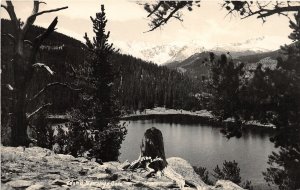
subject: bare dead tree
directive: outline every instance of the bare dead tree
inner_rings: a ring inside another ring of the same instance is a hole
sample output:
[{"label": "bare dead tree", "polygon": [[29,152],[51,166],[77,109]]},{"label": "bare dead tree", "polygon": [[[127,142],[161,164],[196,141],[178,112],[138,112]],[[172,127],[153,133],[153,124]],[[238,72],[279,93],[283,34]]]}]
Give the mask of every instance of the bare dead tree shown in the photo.
[{"label": "bare dead tree", "polygon": [[[31,98],[27,98],[27,92],[37,66],[47,70],[51,75],[53,72],[46,64],[36,63],[36,56],[40,47],[46,38],[48,38],[51,33],[53,33],[58,22],[58,18],[56,16],[46,30],[41,34],[36,37],[33,41],[25,40],[27,34],[29,29],[34,23],[37,17],[46,13],[55,12],[69,8],[67,6],[59,8],[42,11],[39,12],[40,4],[45,4],[45,2],[34,0],[33,3],[33,7],[31,15],[27,19],[23,25],[17,16],[12,1],[7,0],[5,5],[1,3],[1,6],[8,14],[13,25],[13,30],[11,34],[3,34],[9,37],[13,44],[13,58],[11,62],[13,70],[13,81],[11,85],[13,90],[11,121],[11,142],[13,146],[27,146],[31,141],[28,136],[27,131],[27,126],[30,119],[36,114],[51,104],[47,103],[41,106],[31,113],[26,114],[27,106],[31,100],[39,96],[49,88],[56,85],[68,86],[69,85],[57,83],[52,85],[48,85]],[[30,50],[29,56],[25,53],[25,48],[29,47],[24,45],[25,44],[29,44]]]}]

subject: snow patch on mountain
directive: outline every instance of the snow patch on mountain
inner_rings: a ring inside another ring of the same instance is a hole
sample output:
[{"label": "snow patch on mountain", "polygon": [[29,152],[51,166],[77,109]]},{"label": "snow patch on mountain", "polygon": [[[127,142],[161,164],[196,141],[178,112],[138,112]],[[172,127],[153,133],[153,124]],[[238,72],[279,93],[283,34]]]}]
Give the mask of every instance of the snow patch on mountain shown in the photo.
[{"label": "snow patch on mountain", "polygon": [[180,51],[174,56],[169,60],[166,62],[164,63],[168,63],[172,62],[177,61],[179,62],[182,61],[186,59],[190,56],[196,53],[200,53],[205,51],[205,48],[201,47],[201,48],[192,49],[188,49],[190,48],[186,46],[184,47],[183,47],[181,51]]},{"label": "snow patch on mountain", "polygon": [[181,47],[171,44],[165,44],[157,45],[152,43],[140,42],[132,42],[128,43],[122,42],[115,42],[117,48],[118,47],[119,48],[121,53],[128,54],[144,60],[147,61],[155,63],[160,64],[167,62],[169,60],[179,52]]},{"label": "snow patch on mountain", "polygon": [[156,63],[160,65],[165,64],[172,62],[180,62],[184,60],[197,53],[201,53],[205,51],[213,51],[219,53],[223,53],[230,52],[234,58],[243,55],[248,55],[270,51],[270,50],[265,48],[265,44],[273,40],[263,36],[251,39],[240,42],[236,42],[228,44],[216,44],[213,46],[209,47],[201,42],[200,41],[182,42],[174,42],[167,44],[152,43],[142,42],[115,42],[117,48],[119,48],[121,53],[128,54],[143,59],[143,60]]}]

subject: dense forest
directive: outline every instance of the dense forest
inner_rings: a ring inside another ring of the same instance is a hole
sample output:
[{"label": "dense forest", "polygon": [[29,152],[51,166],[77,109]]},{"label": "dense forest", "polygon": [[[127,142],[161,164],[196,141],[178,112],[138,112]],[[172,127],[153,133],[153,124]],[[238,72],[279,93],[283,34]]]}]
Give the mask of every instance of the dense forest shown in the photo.
[{"label": "dense forest", "polygon": [[197,80],[163,66],[159,66],[155,64],[146,62],[128,55],[116,55],[112,61],[119,69],[119,76],[116,87],[118,87],[118,95],[122,105],[131,110],[142,110],[146,108],[151,108],[159,106],[163,107],[192,110],[199,109],[199,104],[195,95],[201,91],[201,82]]},{"label": "dense forest", "polygon": [[[114,71],[117,76],[113,86],[116,92],[120,102],[123,107],[123,111],[130,112],[147,108],[152,108],[156,106],[165,106],[169,108],[199,109],[195,95],[201,90],[201,82],[162,66],[147,62],[129,55],[125,55],[115,52],[111,57],[111,61],[114,68]],[[65,35],[55,32],[47,39],[39,50],[38,61],[42,63],[47,62],[47,65],[57,74],[53,75],[48,75],[44,73],[39,73],[35,76],[38,82],[32,84],[27,96],[31,96],[49,82],[54,81],[62,81],[67,82],[75,86],[85,86],[89,84],[79,80],[88,77],[88,71],[90,66],[85,57],[86,53],[85,45],[81,42]],[[53,113],[64,113],[69,107],[77,102],[78,93],[58,86],[49,91],[44,97],[40,96],[40,101],[50,100],[54,104],[48,109]],[[10,84],[9,79],[11,71],[5,72],[10,69],[9,64],[12,53],[12,44],[9,39],[4,37],[1,44],[3,48],[1,53],[3,74],[2,79],[2,84]],[[11,22],[2,18],[1,26],[2,33],[7,33],[11,32]],[[30,29],[28,39],[32,39],[45,29],[35,26]],[[2,96],[5,98],[9,90],[3,87]],[[4,110],[7,102],[2,102]]]}]

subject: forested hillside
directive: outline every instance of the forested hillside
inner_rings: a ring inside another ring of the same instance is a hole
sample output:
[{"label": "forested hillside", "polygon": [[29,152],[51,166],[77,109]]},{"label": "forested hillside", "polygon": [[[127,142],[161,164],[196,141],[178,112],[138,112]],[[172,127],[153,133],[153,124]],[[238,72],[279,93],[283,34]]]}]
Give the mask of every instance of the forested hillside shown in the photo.
[{"label": "forested hillside", "polygon": [[119,67],[119,77],[118,85],[116,85],[121,104],[132,110],[150,108],[157,106],[165,106],[169,108],[192,109],[196,109],[197,104],[197,100],[194,95],[200,91],[201,87],[201,83],[197,80],[188,77],[175,71],[163,66],[159,66],[155,64],[142,61],[131,56],[118,54],[114,56],[113,62]]},{"label": "forested hillside", "polygon": [[[60,82],[73,83],[74,79],[74,73],[72,72],[73,68],[79,68],[84,67],[84,45],[79,41],[56,32],[54,35],[50,35],[48,39],[45,40],[38,53],[37,60],[38,63],[46,63],[55,74],[51,75],[51,74],[41,69],[44,72],[36,72],[34,76],[37,82],[30,84],[30,89],[26,92],[28,97],[32,97],[36,93],[44,87],[50,82]],[[48,107],[50,111],[62,112],[76,102],[77,92],[63,88],[59,86],[54,86],[48,92],[41,96],[36,100],[32,100],[33,103],[29,106],[30,111],[41,102],[52,102],[52,106]],[[5,99],[11,92],[7,86],[10,85],[13,87],[13,72],[12,63],[13,45],[11,41],[7,36],[3,36],[1,42],[2,51],[1,49],[2,88],[2,97]],[[33,41],[34,37],[46,30],[40,27],[33,27],[29,29],[27,40]],[[2,19],[1,22],[1,34],[11,33],[12,27],[10,21]],[[7,101],[2,101],[2,109],[6,109],[6,106],[10,106],[11,100],[7,99]],[[28,47],[31,44],[24,44]]]},{"label": "forested hillside", "polygon": [[[194,79],[188,77],[166,67],[146,62],[128,55],[123,55],[118,53],[114,53],[111,59],[117,79],[113,86],[117,94],[119,101],[123,107],[123,111],[133,111],[139,109],[151,108],[155,106],[164,106],[172,108],[196,109],[198,104],[196,104],[197,99],[193,96],[201,90],[201,83]],[[40,48],[37,59],[39,63],[46,63],[56,75],[52,75],[46,72],[39,73],[34,76],[38,82],[31,85],[30,89],[27,93],[30,98],[32,96],[50,82],[61,82],[68,83],[73,88],[89,88],[89,84],[85,79],[88,77],[90,64],[85,59],[87,52],[83,43],[66,35],[55,32],[50,36]],[[79,91],[67,90],[59,86],[53,86],[46,95],[41,96],[28,108],[30,109],[41,102],[51,102],[52,104],[48,110],[52,112],[65,112],[71,105],[75,105],[78,100]],[[2,38],[2,53],[1,55],[2,63],[1,67],[2,71],[2,86],[6,86],[2,91],[2,98],[8,97],[10,91],[7,85],[12,84],[11,74],[14,73],[10,64],[13,49],[12,44],[7,35]],[[3,34],[11,32],[11,26],[10,21],[2,19],[1,26],[1,31]],[[39,34],[45,29],[35,26],[29,30],[28,40],[32,40],[34,36]],[[2,101],[2,109],[6,109],[10,105],[9,101]]]},{"label": "forested hillside", "polygon": [[197,53],[193,55],[181,62],[173,62],[169,63],[166,65],[168,68],[175,69],[182,72],[183,73],[185,73],[190,76],[194,78],[201,79],[207,78],[209,74],[209,71],[211,67],[211,63],[209,63],[209,52],[204,52],[200,53]]},{"label": "forested hillside", "polygon": [[253,55],[249,55],[241,56],[237,57],[236,60],[242,61],[246,63],[255,63],[260,61],[260,60],[265,58],[268,57],[274,60],[278,59],[276,58],[282,55],[282,51],[281,50],[277,50],[275,51],[266,52],[262,53],[258,53]]}]

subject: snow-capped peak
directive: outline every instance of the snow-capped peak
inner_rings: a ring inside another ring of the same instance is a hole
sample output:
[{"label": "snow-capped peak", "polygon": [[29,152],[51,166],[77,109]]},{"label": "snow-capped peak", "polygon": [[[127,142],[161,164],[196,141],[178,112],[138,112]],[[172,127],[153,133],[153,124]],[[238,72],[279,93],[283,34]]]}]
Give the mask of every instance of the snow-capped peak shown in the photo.
[{"label": "snow-capped peak", "polygon": [[259,38],[249,39],[242,42],[238,42],[227,44],[215,44],[215,46],[208,48],[199,42],[195,41],[189,42],[190,43],[175,42],[167,44],[158,44],[143,42],[115,42],[116,46],[120,49],[122,53],[129,54],[136,57],[140,58],[146,61],[150,61],[159,64],[164,64],[176,61],[182,61],[193,55],[197,53],[201,53],[205,51],[226,52],[231,52],[233,56],[246,55],[263,52],[271,51],[265,48],[266,38],[264,37],[257,37]]}]

